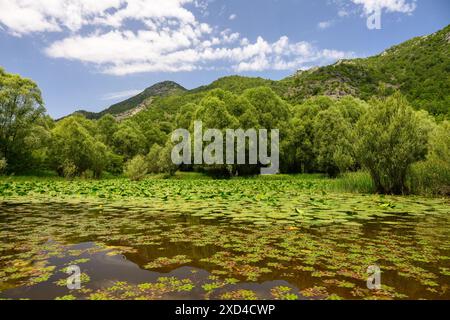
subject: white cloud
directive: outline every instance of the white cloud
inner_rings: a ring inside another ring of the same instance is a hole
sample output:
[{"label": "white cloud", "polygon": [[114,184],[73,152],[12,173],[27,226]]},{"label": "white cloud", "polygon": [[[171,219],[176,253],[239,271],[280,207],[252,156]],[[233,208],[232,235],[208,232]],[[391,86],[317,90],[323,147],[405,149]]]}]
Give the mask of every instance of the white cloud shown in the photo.
[{"label": "white cloud", "polygon": [[[92,63],[100,67],[105,74],[122,75],[144,72],[176,72],[210,68],[213,64],[224,64],[229,66],[237,72],[271,70],[291,70],[302,68],[307,65],[328,63],[339,59],[353,56],[352,53],[330,50],[321,50],[306,42],[291,43],[287,37],[282,37],[274,43],[270,43],[260,37],[254,42],[240,43],[238,34],[234,33],[219,39],[208,40],[196,46],[191,46],[188,39],[186,43],[170,41],[174,38],[170,36],[158,38],[156,42],[154,36],[147,31],[138,33],[113,31],[106,34],[94,34],[87,37],[72,37],[53,44],[47,51],[50,56]],[[229,42],[235,45],[226,46]]]},{"label": "white cloud", "polygon": [[106,0],[102,1],[82,0],[0,0],[0,26],[4,26],[6,31],[16,36],[36,33],[59,32],[64,37],[50,44],[44,51],[49,57],[78,61],[92,65],[107,74],[122,75],[145,72],[178,72],[204,69],[225,68],[232,69],[238,72],[270,70],[292,70],[320,64],[330,63],[345,57],[352,57],[352,53],[317,48],[308,42],[292,42],[286,35],[271,43],[260,37],[252,41],[229,29],[223,30],[199,21],[190,7],[198,7],[206,11],[205,0]]},{"label": "white cloud", "polygon": [[330,20],[328,21],[323,21],[318,23],[318,28],[322,30],[326,29],[332,26],[333,22],[334,21]]},{"label": "white cloud", "polygon": [[119,27],[127,20],[133,20],[150,23],[170,19],[176,19],[184,23],[191,23],[195,21],[194,15],[183,6],[187,3],[199,3],[193,0],[103,0],[99,1],[91,0],[0,0],[0,22],[7,27],[9,31],[16,35],[21,35],[36,32],[56,32],[61,31],[65,28],[71,31],[77,31],[87,25],[101,25]]},{"label": "white cloud", "polygon": [[109,93],[104,95],[101,99],[105,101],[107,100],[111,100],[122,99],[134,96],[142,92],[144,90],[129,90],[125,91],[122,91]]},{"label": "white cloud", "polygon": [[350,0],[355,4],[362,5],[365,14],[369,14],[373,13],[376,9],[386,10],[387,12],[412,13],[416,8],[416,0],[412,0],[411,2],[407,0]]},{"label": "white cloud", "polygon": [[56,32],[60,31],[64,28],[74,31],[78,30],[84,25],[105,13],[108,8],[119,8],[121,0],[90,1],[88,0],[76,0],[72,1],[64,0],[41,0],[37,1],[29,0],[0,0],[0,21],[12,34],[19,35],[37,32]]},{"label": "white cloud", "polygon": [[236,14],[232,14],[229,16],[229,20],[234,20],[238,17],[237,16]]},{"label": "white cloud", "polygon": [[341,17],[345,17],[349,15],[349,12],[345,9],[340,9],[338,12],[338,16]]}]

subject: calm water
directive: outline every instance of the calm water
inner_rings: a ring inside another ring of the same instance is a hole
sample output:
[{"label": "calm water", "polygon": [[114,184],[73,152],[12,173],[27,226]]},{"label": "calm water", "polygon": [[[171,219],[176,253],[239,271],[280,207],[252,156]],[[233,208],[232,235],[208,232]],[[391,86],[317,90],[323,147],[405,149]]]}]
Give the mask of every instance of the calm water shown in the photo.
[{"label": "calm water", "polygon": [[[250,215],[228,214],[229,208],[225,202],[213,205],[197,204],[174,206],[152,203],[136,205],[107,203],[44,203],[0,202],[0,239],[1,249],[0,272],[0,298],[52,299],[59,298],[96,299],[372,299],[450,299],[450,219],[447,200],[436,200],[432,203],[403,204],[402,211],[384,204],[373,206],[371,200],[362,197],[352,210],[332,210],[318,206],[313,211],[309,206],[290,214],[274,209],[256,220]],[[67,290],[65,268],[70,265],[78,265],[83,273],[81,290]],[[366,284],[367,268],[373,264],[381,268],[381,290],[369,290]]]}]

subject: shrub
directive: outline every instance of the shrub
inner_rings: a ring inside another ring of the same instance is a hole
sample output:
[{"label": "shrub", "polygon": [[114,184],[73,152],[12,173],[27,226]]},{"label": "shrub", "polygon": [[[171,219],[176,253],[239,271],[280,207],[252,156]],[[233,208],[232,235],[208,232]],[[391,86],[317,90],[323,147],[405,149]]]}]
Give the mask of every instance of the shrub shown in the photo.
[{"label": "shrub", "polygon": [[173,145],[170,141],[166,143],[166,144],[161,150],[158,157],[157,166],[159,168],[159,172],[164,173],[166,173],[170,175],[174,175],[178,169],[178,166],[173,163],[172,160],[171,155],[173,147]]},{"label": "shrub", "polygon": [[105,170],[114,175],[120,175],[123,171],[123,167],[124,161],[123,157],[114,153],[110,151],[109,150],[107,155],[108,159],[108,164]]},{"label": "shrub", "polygon": [[411,191],[416,194],[433,195],[439,194],[442,195],[450,195],[450,164],[439,160],[432,158],[413,165],[411,169],[410,176],[408,180],[408,185]]},{"label": "shrub", "polygon": [[7,167],[7,163],[6,159],[2,158],[1,160],[0,158],[0,173],[4,173],[3,172],[6,168]]},{"label": "shrub", "polygon": [[63,176],[68,179],[70,179],[76,176],[77,174],[77,167],[73,162],[69,161],[65,161],[62,166],[62,168]]},{"label": "shrub", "polygon": [[429,153],[426,160],[413,165],[410,175],[409,184],[412,191],[416,193],[427,194],[441,194],[446,195],[450,194],[450,122],[445,121],[438,126],[436,126],[431,135],[430,140]]},{"label": "shrub", "polygon": [[126,163],[125,166],[124,172],[125,176],[134,181],[138,181],[143,179],[147,173],[148,171],[147,167],[147,163],[145,157],[141,155],[137,155]]},{"label": "shrub", "polygon": [[160,173],[161,169],[158,165],[159,158],[163,148],[159,145],[158,144],[154,144],[151,148],[147,156],[148,170],[151,173]]},{"label": "shrub", "polygon": [[358,161],[369,171],[378,192],[388,194],[401,194],[407,192],[406,179],[412,164],[424,159],[427,153],[428,135],[428,128],[420,121],[422,117],[409,106],[405,98],[397,94],[386,99],[372,101],[372,105],[368,112],[361,118],[357,125],[357,134],[356,153]]},{"label": "shrub", "polygon": [[95,175],[93,171],[89,169],[85,171],[81,174],[81,178],[84,179],[88,179],[86,180],[92,179],[96,176]]},{"label": "shrub", "polygon": [[88,170],[92,171],[94,179],[95,178],[101,178],[102,173],[108,166],[108,160],[109,162],[108,154],[108,150],[106,146],[102,143],[98,141],[96,141],[93,146],[93,150],[90,156],[90,167]]}]

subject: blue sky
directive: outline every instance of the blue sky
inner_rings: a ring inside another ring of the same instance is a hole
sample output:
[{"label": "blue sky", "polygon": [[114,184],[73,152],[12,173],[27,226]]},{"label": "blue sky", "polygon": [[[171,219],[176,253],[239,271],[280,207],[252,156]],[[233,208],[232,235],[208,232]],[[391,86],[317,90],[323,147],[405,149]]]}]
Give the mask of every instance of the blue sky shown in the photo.
[{"label": "blue sky", "polygon": [[[48,113],[53,117],[58,118],[79,109],[99,111],[159,81],[173,80],[190,89],[209,83],[220,77],[235,74],[280,79],[293,73],[297,70],[332,63],[340,58],[363,57],[379,53],[387,48],[416,36],[431,34],[450,23],[450,1],[446,0],[241,0],[55,0],[0,0],[0,66],[9,72],[32,78],[41,88]],[[372,16],[374,8],[381,9],[381,29],[368,29],[366,22],[368,17]]]}]

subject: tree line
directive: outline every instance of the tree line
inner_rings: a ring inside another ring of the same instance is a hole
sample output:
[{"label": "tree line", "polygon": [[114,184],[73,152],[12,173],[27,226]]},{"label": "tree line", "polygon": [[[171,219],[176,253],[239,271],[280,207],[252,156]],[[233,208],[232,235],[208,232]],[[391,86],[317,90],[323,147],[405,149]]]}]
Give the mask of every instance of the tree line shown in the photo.
[{"label": "tree line", "polygon": [[32,170],[50,169],[65,177],[99,178],[106,172],[116,175],[124,173],[134,179],[140,179],[148,173],[161,173],[174,174],[177,170],[200,171],[219,176],[252,175],[259,171],[260,165],[194,165],[177,167],[172,164],[170,156],[173,145],[170,132],[178,128],[193,129],[193,121],[202,120],[204,128],[224,129],[280,129],[280,161],[282,173],[324,173],[334,178],[346,172],[364,170],[369,173],[378,192],[400,194],[409,192],[416,186],[433,187],[435,192],[448,193],[450,183],[450,130],[448,121],[437,121],[425,111],[415,111],[404,97],[397,92],[388,97],[365,101],[349,96],[336,99],[324,96],[316,96],[294,105],[284,100],[267,86],[246,89],[238,93],[216,88],[203,93],[170,97],[132,118],[119,122],[111,115],[106,115],[98,120],[89,120],[81,115],[73,115],[56,122],[46,115],[40,90],[33,81],[9,74],[0,69],[0,169],[8,174],[19,174]]}]

